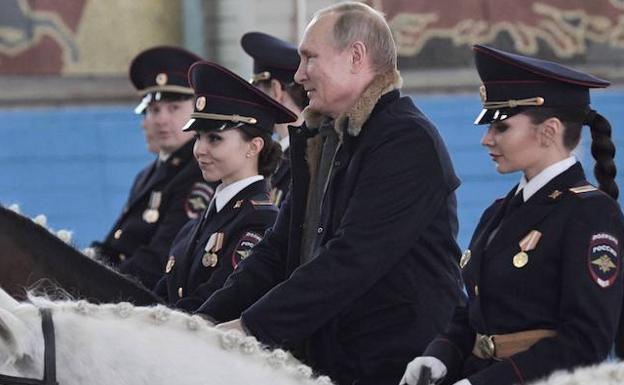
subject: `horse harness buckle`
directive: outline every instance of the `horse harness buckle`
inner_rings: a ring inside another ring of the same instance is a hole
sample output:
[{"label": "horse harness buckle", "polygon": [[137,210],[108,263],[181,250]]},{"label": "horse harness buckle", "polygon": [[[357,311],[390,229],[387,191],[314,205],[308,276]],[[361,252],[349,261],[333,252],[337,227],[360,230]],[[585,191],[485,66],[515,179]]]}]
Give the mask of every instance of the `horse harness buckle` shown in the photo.
[{"label": "horse harness buckle", "polygon": [[495,358],[496,352],[496,346],[494,342],[494,337],[486,335],[477,335],[477,347],[482,356],[486,359],[490,359]]}]

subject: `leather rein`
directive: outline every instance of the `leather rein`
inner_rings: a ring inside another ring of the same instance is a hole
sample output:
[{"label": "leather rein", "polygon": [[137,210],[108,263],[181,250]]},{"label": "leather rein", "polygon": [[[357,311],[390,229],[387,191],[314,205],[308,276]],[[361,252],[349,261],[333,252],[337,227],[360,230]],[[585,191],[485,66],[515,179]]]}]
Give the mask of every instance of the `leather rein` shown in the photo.
[{"label": "leather rein", "polygon": [[58,385],[56,378],[56,359],[54,326],[53,323],[51,310],[47,308],[40,308],[39,311],[41,318],[42,327],[44,342],[44,370],[43,379],[33,379],[29,378],[12,376],[0,374],[0,385]]}]

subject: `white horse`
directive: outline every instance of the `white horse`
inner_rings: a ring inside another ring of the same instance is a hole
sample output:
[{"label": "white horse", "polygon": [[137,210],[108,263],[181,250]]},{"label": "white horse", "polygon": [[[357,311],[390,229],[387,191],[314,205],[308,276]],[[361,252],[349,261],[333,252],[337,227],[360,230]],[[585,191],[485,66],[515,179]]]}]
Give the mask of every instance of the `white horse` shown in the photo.
[{"label": "white horse", "polygon": [[44,371],[44,338],[42,330],[42,319],[39,308],[51,309],[54,329],[56,358],[56,378],[60,385],[102,385],[106,384],[149,385],[271,384],[280,385],[332,385],[328,377],[314,377],[311,369],[298,361],[285,351],[264,349],[255,339],[236,332],[223,332],[214,328],[199,316],[193,316],[161,306],[149,307],[135,307],[128,303],[96,305],[83,301],[70,301],[54,302],[38,297],[32,297],[30,302],[18,302],[0,288],[0,375],[42,379]]},{"label": "white horse", "polygon": [[607,362],[591,366],[578,368],[572,371],[559,371],[554,373],[547,378],[543,380],[532,383],[531,385],[620,385],[624,384],[624,362],[621,361],[617,362]]}]

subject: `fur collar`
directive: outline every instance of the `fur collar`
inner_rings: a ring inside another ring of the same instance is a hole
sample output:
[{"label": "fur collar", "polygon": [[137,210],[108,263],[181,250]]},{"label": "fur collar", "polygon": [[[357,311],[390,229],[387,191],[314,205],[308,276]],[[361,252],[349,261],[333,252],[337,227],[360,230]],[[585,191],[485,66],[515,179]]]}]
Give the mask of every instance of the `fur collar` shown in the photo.
[{"label": "fur collar", "polygon": [[[347,124],[347,130],[348,134],[355,137],[359,135],[362,127],[369,117],[373,109],[382,95],[393,90],[401,87],[402,83],[402,79],[398,70],[393,70],[376,76],[350,110],[342,114],[335,120],[334,127],[340,137],[342,137],[342,132],[341,127]],[[304,119],[308,128],[318,128],[327,117],[306,107],[303,112]]]}]

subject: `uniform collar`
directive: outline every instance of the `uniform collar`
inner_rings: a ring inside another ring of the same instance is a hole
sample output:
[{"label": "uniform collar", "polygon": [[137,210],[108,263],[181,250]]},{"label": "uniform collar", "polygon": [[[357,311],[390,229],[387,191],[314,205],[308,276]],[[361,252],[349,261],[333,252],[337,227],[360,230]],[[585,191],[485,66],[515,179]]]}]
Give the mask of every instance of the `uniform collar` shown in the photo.
[{"label": "uniform collar", "polygon": [[525,176],[523,175],[515,193],[516,195],[521,189],[523,194],[523,201],[525,202],[530,199],[533,195],[553,179],[567,170],[577,162],[575,156],[571,156],[547,167],[529,181],[527,181]]},{"label": "uniform collar", "polygon": [[256,181],[263,180],[265,176],[259,175],[255,175],[235,182],[228,185],[221,184],[216,188],[215,197],[215,208],[218,213],[235,195],[236,195],[242,190]]},{"label": "uniform collar", "polygon": [[165,163],[171,156],[171,154],[170,153],[166,153],[162,151],[160,151],[158,155],[158,160],[163,163]]},{"label": "uniform collar", "polygon": [[280,139],[278,143],[279,143],[283,152],[284,152],[288,149],[290,144],[290,140],[289,136],[287,136],[285,137]]}]

